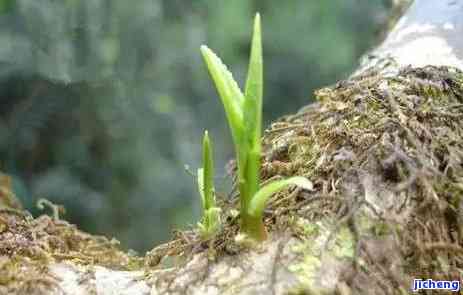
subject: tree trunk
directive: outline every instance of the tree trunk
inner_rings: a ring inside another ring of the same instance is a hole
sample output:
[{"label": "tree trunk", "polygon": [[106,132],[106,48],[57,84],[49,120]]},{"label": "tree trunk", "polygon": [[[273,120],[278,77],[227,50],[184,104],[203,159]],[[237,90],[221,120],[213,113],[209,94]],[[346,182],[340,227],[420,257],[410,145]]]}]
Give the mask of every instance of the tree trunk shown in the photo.
[{"label": "tree trunk", "polygon": [[[297,189],[278,194],[269,201],[266,223],[270,233],[269,239],[260,245],[249,245],[235,237],[238,222],[232,216],[224,215],[225,229],[216,239],[207,243],[199,242],[194,233],[182,233],[174,240],[151,251],[142,262],[107,246],[100,252],[73,254],[70,260],[55,254],[45,260],[44,269],[27,260],[33,278],[14,279],[14,268],[10,258],[0,259],[0,293],[35,294],[368,294],[408,294],[414,277],[460,280],[456,275],[462,258],[463,224],[460,219],[460,203],[457,197],[463,195],[463,143],[460,122],[463,116],[461,76],[459,72],[448,67],[463,68],[463,0],[415,0],[381,45],[368,54],[352,77],[333,86],[316,91],[318,102],[271,125],[264,136],[265,158],[262,169],[263,180],[276,176],[305,175],[315,183],[316,192],[307,192]],[[2,221],[8,226],[31,223],[43,225],[45,221],[34,222],[20,214],[4,211],[12,216],[0,218],[0,243],[6,240]],[[82,233],[66,231],[68,242],[80,241],[86,251],[101,242]],[[109,261],[99,263],[110,256],[126,260],[125,271],[113,270]],[[22,239],[28,240],[23,229],[15,232],[10,253],[15,253],[15,245]],[[54,218],[45,222],[63,231],[68,225]]]},{"label": "tree trunk", "polygon": [[463,65],[462,61],[463,55],[463,41],[460,37],[463,32],[463,21],[462,17],[463,9],[463,2],[458,0],[454,1],[450,0],[437,1],[427,0],[416,0],[388,35],[385,41],[372,52],[372,54],[366,56],[367,61],[361,66],[361,70],[368,66],[372,65],[372,61],[367,59],[373,59],[373,61],[389,56],[395,58],[399,66],[407,66],[422,67],[427,65],[442,66],[452,66],[462,69]]}]

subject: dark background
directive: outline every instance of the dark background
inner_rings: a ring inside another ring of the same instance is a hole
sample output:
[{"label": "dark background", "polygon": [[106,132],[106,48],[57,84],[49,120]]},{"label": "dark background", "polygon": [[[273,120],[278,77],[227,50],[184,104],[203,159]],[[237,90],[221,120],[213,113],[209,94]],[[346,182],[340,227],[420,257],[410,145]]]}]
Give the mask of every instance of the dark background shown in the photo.
[{"label": "dark background", "polygon": [[201,58],[199,48],[201,44],[206,44],[220,56],[233,72],[238,81],[242,82],[246,73],[253,15],[259,10],[263,19],[265,81],[264,112],[265,125],[283,114],[290,113],[311,102],[313,90],[347,76],[357,66],[360,56],[378,42],[390,10],[389,1],[373,0],[290,1],[210,0],[91,0],[0,0],[0,169],[14,177],[14,190],[29,210],[38,215],[35,205],[38,198],[44,197],[67,208],[65,219],[92,233],[114,236],[122,242],[123,247],[144,251],[169,238],[174,228],[185,228],[196,223],[200,214],[200,205],[195,180],[184,171],[185,163],[195,170],[200,164],[202,134],[204,129],[209,129],[215,148],[217,190],[227,192],[230,185],[225,176],[225,164],[233,155],[231,140],[223,109]]}]

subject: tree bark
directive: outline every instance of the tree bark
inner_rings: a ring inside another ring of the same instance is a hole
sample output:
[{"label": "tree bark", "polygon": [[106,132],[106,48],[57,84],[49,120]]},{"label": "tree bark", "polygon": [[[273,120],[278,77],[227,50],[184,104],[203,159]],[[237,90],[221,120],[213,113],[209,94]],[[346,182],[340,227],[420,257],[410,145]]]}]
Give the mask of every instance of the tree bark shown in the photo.
[{"label": "tree bark", "polygon": [[393,57],[397,62],[399,66],[407,66],[422,67],[427,65],[444,66],[450,66],[463,68],[463,41],[460,37],[463,32],[463,2],[456,0],[445,0],[441,1],[423,0],[415,0],[383,42],[369,54],[365,56],[364,61],[357,73],[366,67],[373,65],[376,60],[388,57]]}]

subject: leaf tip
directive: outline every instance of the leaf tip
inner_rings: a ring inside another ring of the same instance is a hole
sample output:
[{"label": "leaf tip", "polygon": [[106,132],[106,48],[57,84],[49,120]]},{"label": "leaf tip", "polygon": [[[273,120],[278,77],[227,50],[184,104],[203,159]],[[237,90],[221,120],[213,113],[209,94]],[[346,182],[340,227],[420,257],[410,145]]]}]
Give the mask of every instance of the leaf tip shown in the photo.
[{"label": "leaf tip", "polygon": [[261,19],[260,14],[261,13],[257,12],[254,19],[254,31],[259,37],[261,34]]},{"label": "leaf tip", "polygon": [[[203,161],[207,161],[211,160],[208,158],[212,155],[209,154],[210,152],[211,147],[210,146],[211,144],[208,132],[209,131],[205,130],[203,138],[203,149],[206,154],[205,153],[205,159],[204,157]],[[207,156],[208,159],[206,159]]]},{"label": "leaf tip", "polygon": [[255,16],[254,20],[255,24],[259,24],[260,26],[261,19],[260,14],[258,11],[255,15]]},{"label": "leaf tip", "polygon": [[200,48],[200,50],[203,55],[204,56],[208,55],[211,51],[208,46],[204,45],[201,45]]}]

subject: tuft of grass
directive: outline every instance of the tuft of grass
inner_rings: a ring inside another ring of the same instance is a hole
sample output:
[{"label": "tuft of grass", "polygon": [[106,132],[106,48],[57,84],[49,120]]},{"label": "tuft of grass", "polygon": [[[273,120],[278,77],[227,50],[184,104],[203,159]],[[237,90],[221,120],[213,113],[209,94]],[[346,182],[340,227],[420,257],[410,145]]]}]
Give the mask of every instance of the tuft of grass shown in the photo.
[{"label": "tuft of grass", "polygon": [[254,22],[253,35],[251,47],[251,53],[244,95],[230,72],[217,55],[205,45],[201,46],[201,52],[224,107],[234,143],[238,167],[238,172],[240,199],[241,232],[254,240],[265,240],[267,235],[262,218],[267,200],[276,192],[289,185],[297,185],[309,190],[313,188],[312,182],[303,177],[298,176],[287,179],[272,182],[261,188],[260,183],[261,132],[262,124],[263,78],[263,64],[260,14],[256,14]]},{"label": "tuft of grass", "polygon": [[197,181],[202,203],[203,214],[202,221],[198,223],[200,234],[204,239],[208,239],[214,235],[218,230],[220,226],[220,208],[216,206],[215,191],[213,182],[214,172],[214,168],[212,144],[207,131],[205,131],[203,139],[203,167],[198,169],[197,174]]}]

